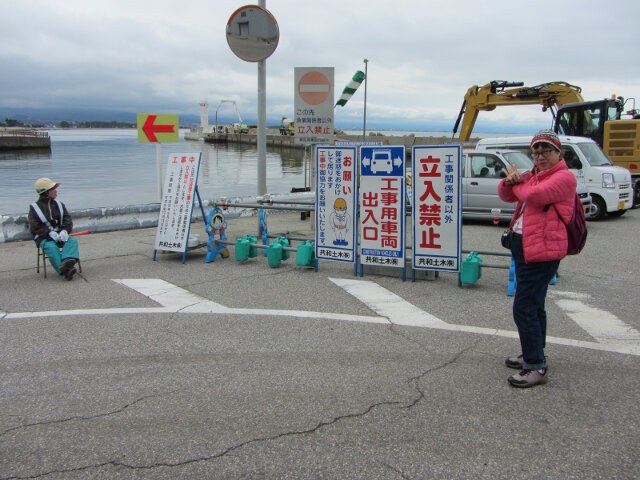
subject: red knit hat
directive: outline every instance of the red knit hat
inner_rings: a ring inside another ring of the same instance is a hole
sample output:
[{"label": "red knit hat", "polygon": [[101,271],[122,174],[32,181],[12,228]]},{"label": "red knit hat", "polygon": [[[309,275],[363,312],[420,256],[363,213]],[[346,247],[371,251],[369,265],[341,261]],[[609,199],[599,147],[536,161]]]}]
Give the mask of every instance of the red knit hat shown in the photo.
[{"label": "red knit hat", "polygon": [[546,143],[550,145],[560,152],[562,151],[562,146],[560,140],[556,134],[556,133],[551,130],[546,129],[538,132],[533,138],[530,145],[530,148],[533,149],[536,144],[541,143]]}]

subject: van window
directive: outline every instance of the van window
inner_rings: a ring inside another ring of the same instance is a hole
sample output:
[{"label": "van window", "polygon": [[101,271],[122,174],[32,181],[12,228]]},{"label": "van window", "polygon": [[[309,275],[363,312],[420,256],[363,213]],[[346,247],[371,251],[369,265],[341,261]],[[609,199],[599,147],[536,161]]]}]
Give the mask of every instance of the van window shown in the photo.
[{"label": "van window", "polygon": [[593,143],[579,143],[578,146],[584,155],[591,166],[606,166],[613,165],[609,158],[607,157],[597,144]]},{"label": "van window", "polygon": [[509,163],[517,167],[522,172],[530,170],[533,168],[533,163],[529,157],[525,154],[519,151],[517,152],[503,152],[503,155]]},{"label": "van window", "polygon": [[582,165],[576,153],[572,147],[568,146],[563,146],[562,155],[569,169],[574,169],[578,170],[582,169]]},{"label": "van window", "polygon": [[506,145],[494,148],[499,149],[504,149],[513,150],[521,152],[530,158],[531,158],[531,154],[530,149],[528,144],[526,145]]},{"label": "van window", "polygon": [[471,176],[478,178],[504,178],[504,164],[496,157],[492,155],[484,155],[471,155]]}]

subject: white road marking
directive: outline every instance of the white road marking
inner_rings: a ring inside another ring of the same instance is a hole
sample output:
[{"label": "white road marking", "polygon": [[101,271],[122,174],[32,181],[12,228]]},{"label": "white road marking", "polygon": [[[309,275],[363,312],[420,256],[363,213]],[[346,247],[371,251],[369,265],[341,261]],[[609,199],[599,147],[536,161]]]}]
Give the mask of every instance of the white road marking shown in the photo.
[{"label": "white road marking", "polygon": [[583,299],[587,300],[592,297],[588,294],[572,292],[562,291],[554,289],[553,290],[549,289],[548,292],[548,296],[553,298],[554,297],[562,297],[574,299]]},{"label": "white road marking", "polygon": [[574,300],[559,300],[555,302],[580,326],[599,342],[611,344],[616,343],[640,345],[640,332],[627,324],[609,312],[589,306],[580,301]]},{"label": "white road marking", "polygon": [[[370,281],[330,278],[332,282],[344,289],[377,313],[388,318],[393,323],[399,325],[405,325],[464,332],[513,338],[518,338],[517,331],[512,331],[462,325],[449,324],[418,308],[384,288]],[[598,342],[592,342],[555,337],[547,337],[547,343],[587,348],[636,355],[640,355],[640,342],[635,339],[635,330],[622,322],[612,315],[607,314],[619,323],[615,323],[611,318],[606,324],[610,326],[616,325],[615,335],[609,330],[605,328],[598,331],[598,336],[593,335]],[[573,302],[572,308],[576,308],[575,304],[583,305],[580,301],[560,300],[557,302]],[[623,328],[631,335],[624,336]]]},{"label": "white road marking", "polygon": [[288,316],[302,318],[313,318],[371,323],[389,324],[388,319],[382,317],[311,311],[232,308],[221,305],[160,279],[114,279],[115,282],[132,289],[160,304],[161,307],[107,308],[95,309],[80,309],[49,311],[8,313],[0,312],[0,319],[12,319],[79,315],[133,314],[156,313],[205,313],[250,315]]},{"label": "white road marking", "polygon": [[114,279],[114,281],[135,290],[173,312],[176,312],[190,308],[203,308],[209,311],[222,312],[227,308],[170,283],[160,279]]},{"label": "white road marking", "polygon": [[[237,315],[263,315],[336,320],[430,328],[518,339],[517,331],[463,325],[449,324],[421,309],[386,289],[371,281],[330,278],[330,280],[373,310],[378,316],[357,315],[297,310],[274,310],[234,308],[221,305],[160,279],[116,279],[115,282],[132,289],[160,304],[160,307],[81,309],[54,311],[7,313],[0,311],[0,319],[11,319],[79,315],[166,313],[207,313]],[[609,313],[587,306],[577,300],[557,300],[558,304],[567,311],[570,316],[599,342],[592,342],[556,337],[547,337],[548,343],[636,355],[640,355],[640,333]],[[604,318],[604,324],[599,323]]]},{"label": "white road marking", "polygon": [[436,317],[427,313],[411,304],[395,294],[373,282],[357,280],[353,280],[337,278],[330,278],[331,281],[364,303],[370,308],[381,316],[388,318],[390,322],[397,325],[425,327],[438,326],[443,328],[448,325]]}]

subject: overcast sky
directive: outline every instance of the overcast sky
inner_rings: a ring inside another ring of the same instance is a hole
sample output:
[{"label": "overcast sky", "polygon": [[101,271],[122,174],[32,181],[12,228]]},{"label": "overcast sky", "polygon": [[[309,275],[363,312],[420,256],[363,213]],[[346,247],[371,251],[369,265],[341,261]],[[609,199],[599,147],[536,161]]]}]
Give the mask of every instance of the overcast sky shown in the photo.
[{"label": "overcast sky", "polygon": [[[392,129],[409,123],[416,129],[452,129],[467,88],[494,80],[524,81],[528,87],[551,81],[564,81],[582,87],[584,99],[593,100],[616,94],[640,99],[640,3],[636,0],[538,0],[523,2],[488,2],[477,0],[350,0],[266,0],[266,7],[279,23],[280,41],[276,51],[267,61],[267,118],[293,117],[294,67],[335,67],[335,100],[358,68],[364,70],[363,59],[368,58],[367,126]],[[256,119],[257,87],[257,64],[242,61],[231,52],[225,38],[225,25],[235,9],[252,2],[200,0],[19,0],[0,0],[0,115],[16,107],[95,108],[151,113],[199,114],[199,101],[207,100],[212,118],[221,99],[234,99],[247,120]],[[481,112],[476,131],[516,132],[520,128],[547,127],[551,118],[538,107],[504,107],[493,112]],[[336,127],[351,121],[362,125],[364,94],[362,86],[345,107],[336,107]]]}]

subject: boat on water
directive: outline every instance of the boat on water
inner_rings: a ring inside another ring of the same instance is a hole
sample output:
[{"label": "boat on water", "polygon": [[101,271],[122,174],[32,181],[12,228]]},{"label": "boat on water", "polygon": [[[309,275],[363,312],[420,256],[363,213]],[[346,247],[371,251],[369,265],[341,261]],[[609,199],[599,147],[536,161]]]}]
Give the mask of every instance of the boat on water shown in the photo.
[{"label": "boat on water", "polygon": [[47,132],[38,130],[25,128],[4,127],[0,129],[0,150],[5,150],[42,149],[51,149],[51,140]]}]

